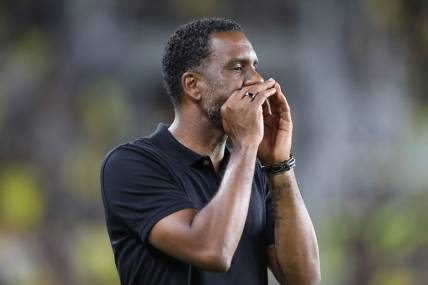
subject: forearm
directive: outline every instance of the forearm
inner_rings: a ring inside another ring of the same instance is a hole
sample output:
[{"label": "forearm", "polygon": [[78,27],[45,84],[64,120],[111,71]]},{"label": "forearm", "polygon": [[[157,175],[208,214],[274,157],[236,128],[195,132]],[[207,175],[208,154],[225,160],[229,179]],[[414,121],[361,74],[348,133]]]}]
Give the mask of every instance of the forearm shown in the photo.
[{"label": "forearm", "polygon": [[191,225],[191,230],[194,236],[200,241],[203,235],[203,244],[202,246],[216,255],[220,254],[221,261],[229,265],[241,237],[247,216],[251,192],[257,149],[253,147],[244,147],[232,152],[228,165],[217,193],[211,201],[200,211],[195,216]]},{"label": "forearm", "polygon": [[275,243],[274,254],[282,280],[287,284],[318,284],[320,279],[320,268],[318,246],[314,229],[297,184],[293,170],[272,175],[268,175],[268,183],[275,209]]}]

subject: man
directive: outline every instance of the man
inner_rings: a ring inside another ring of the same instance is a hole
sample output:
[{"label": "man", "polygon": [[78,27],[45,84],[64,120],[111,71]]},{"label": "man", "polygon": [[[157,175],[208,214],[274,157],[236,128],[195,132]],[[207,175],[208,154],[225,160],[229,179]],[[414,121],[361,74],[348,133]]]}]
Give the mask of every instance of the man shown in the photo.
[{"label": "man", "polygon": [[[255,51],[237,23],[222,19],[200,19],[179,27],[169,40],[163,56],[163,72],[165,85],[175,107],[175,121],[169,126],[161,124],[151,136],[121,145],[108,154],[102,168],[101,178],[102,192],[108,230],[122,284],[267,284],[268,265],[281,284],[319,284],[320,273],[317,240],[293,173],[294,159],[290,154],[292,127],[289,107],[278,83],[272,79],[264,81],[257,71],[257,59]],[[225,146],[228,137],[232,146]]]}]

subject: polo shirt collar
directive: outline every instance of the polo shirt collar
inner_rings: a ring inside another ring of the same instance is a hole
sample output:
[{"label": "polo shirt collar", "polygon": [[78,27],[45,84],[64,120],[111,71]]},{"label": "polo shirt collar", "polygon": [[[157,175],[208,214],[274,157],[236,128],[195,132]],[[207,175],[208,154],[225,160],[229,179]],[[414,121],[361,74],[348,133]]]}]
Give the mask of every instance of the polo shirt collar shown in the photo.
[{"label": "polo shirt collar", "polygon": [[[159,123],[157,128],[154,133],[150,135],[150,139],[154,142],[154,144],[167,154],[174,159],[179,161],[187,165],[193,165],[198,163],[204,160],[206,160],[207,156],[203,156],[199,154],[188,148],[179,142],[171,133],[168,129],[170,124]],[[225,154],[223,160],[229,161],[228,160],[230,156],[230,151],[226,144],[225,150]]]}]

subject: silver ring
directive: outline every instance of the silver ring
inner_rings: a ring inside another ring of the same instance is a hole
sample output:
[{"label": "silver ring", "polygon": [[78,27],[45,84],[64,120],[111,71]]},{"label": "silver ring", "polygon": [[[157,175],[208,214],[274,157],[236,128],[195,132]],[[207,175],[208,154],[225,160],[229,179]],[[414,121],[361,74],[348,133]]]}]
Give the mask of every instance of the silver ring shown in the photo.
[{"label": "silver ring", "polygon": [[254,99],[254,93],[248,92],[247,91],[244,95],[250,98],[250,99]]}]

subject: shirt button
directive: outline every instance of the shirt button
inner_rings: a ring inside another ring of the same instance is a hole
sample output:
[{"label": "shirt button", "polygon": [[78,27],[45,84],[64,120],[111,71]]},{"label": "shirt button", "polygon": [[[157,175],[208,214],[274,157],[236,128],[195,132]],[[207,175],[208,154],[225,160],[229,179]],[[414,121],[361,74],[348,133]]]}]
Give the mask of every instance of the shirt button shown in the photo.
[{"label": "shirt button", "polygon": [[203,163],[204,166],[208,166],[209,165],[209,161],[208,160],[204,160]]}]

